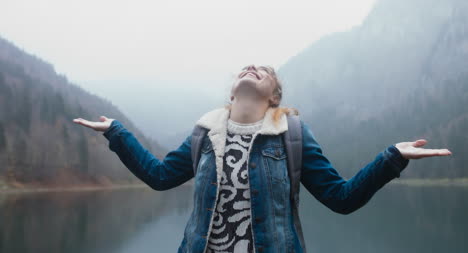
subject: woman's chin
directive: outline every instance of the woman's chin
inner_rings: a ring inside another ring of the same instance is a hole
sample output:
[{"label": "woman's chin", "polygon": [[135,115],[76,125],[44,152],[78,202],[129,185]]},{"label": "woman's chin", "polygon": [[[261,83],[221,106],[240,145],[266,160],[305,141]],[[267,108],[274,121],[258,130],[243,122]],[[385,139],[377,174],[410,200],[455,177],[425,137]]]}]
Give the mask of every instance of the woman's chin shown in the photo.
[{"label": "woman's chin", "polygon": [[247,93],[245,94],[257,93],[257,88],[258,90],[257,83],[252,80],[242,80],[235,85],[233,90],[232,90],[234,94],[242,94]]},{"label": "woman's chin", "polygon": [[237,86],[240,87],[246,86],[247,87],[251,87],[255,88],[257,86],[258,80],[259,79],[249,77],[245,77],[241,79],[238,82]]}]

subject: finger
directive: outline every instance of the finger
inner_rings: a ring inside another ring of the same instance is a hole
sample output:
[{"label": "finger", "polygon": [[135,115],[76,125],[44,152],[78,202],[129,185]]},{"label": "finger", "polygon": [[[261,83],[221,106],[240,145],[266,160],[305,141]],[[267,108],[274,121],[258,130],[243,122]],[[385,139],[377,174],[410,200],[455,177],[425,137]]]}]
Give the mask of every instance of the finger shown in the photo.
[{"label": "finger", "polygon": [[80,123],[84,120],[81,118],[76,118],[72,120],[74,121],[72,122],[79,123]]},{"label": "finger", "polygon": [[94,122],[93,122],[83,119],[80,118],[73,121],[79,124],[87,127],[92,128],[94,127]]},{"label": "finger", "polygon": [[440,156],[444,156],[451,155],[451,152],[447,149],[422,149],[420,152],[421,156],[423,157]]},{"label": "finger", "polygon": [[416,147],[420,147],[425,145],[426,143],[427,145],[427,140],[423,139],[421,139],[414,141],[412,144],[412,146]]},{"label": "finger", "polygon": [[452,154],[451,151],[450,151],[447,149],[440,149],[439,151],[439,155],[445,155],[443,156],[447,155],[451,155]]}]

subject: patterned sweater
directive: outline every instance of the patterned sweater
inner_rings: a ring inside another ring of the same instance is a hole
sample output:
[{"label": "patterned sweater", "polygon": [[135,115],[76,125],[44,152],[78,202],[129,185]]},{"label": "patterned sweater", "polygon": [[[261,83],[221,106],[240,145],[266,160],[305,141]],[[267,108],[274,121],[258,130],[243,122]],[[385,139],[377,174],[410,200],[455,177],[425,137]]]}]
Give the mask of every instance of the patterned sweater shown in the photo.
[{"label": "patterned sweater", "polygon": [[227,134],[223,166],[223,172],[219,189],[219,196],[214,213],[213,225],[208,242],[208,248],[207,253],[224,253],[228,252],[239,253],[253,252],[251,220],[250,190],[247,165],[249,150],[254,132],[260,130],[263,120],[249,124],[245,124],[237,123],[229,119],[228,121]]}]

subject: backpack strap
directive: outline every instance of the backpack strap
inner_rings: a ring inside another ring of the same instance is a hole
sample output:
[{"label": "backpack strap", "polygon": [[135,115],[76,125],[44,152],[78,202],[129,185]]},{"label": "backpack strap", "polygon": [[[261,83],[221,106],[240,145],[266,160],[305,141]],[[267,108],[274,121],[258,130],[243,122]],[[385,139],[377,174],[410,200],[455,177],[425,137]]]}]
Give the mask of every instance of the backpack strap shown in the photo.
[{"label": "backpack strap", "polygon": [[288,172],[291,186],[290,195],[292,202],[292,208],[294,223],[295,228],[296,228],[300,243],[305,253],[306,252],[304,239],[299,215],[298,211],[299,205],[299,196],[300,184],[302,165],[302,127],[301,122],[298,115],[287,115],[288,123],[288,130],[284,134],[284,141],[286,149],[287,155]]},{"label": "backpack strap", "polygon": [[206,135],[207,131],[207,129],[200,126],[196,125],[193,130],[192,132],[191,139],[191,155],[193,164],[193,168],[194,176],[196,175],[198,164],[200,157],[201,145],[202,147],[203,140]]},{"label": "backpack strap", "polygon": [[286,149],[288,160],[288,173],[290,178],[291,188],[291,198],[296,206],[296,208],[299,203],[299,199],[298,199],[302,166],[302,128],[300,120],[298,115],[287,115],[288,127],[288,131],[285,132],[284,137],[284,141]]}]

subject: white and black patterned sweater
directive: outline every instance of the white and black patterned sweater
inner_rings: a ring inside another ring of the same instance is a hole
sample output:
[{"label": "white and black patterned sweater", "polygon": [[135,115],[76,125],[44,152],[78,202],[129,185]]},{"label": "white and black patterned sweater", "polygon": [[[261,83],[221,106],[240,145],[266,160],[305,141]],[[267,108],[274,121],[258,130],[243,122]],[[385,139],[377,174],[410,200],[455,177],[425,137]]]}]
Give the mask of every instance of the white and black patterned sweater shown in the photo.
[{"label": "white and black patterned sweater", "polygon": [[219,196],[214,213],[214,218],[210,235],[208,242],[208,248],[207,253],[224,253],[253,252],[252,238],[250,192],[247,163],[249,149],[252,139],[254,133],[260,130],[263,120],[250,124],[241,124],[228,119],[227,135],[223,165],[223,170],[219,190]]}]

